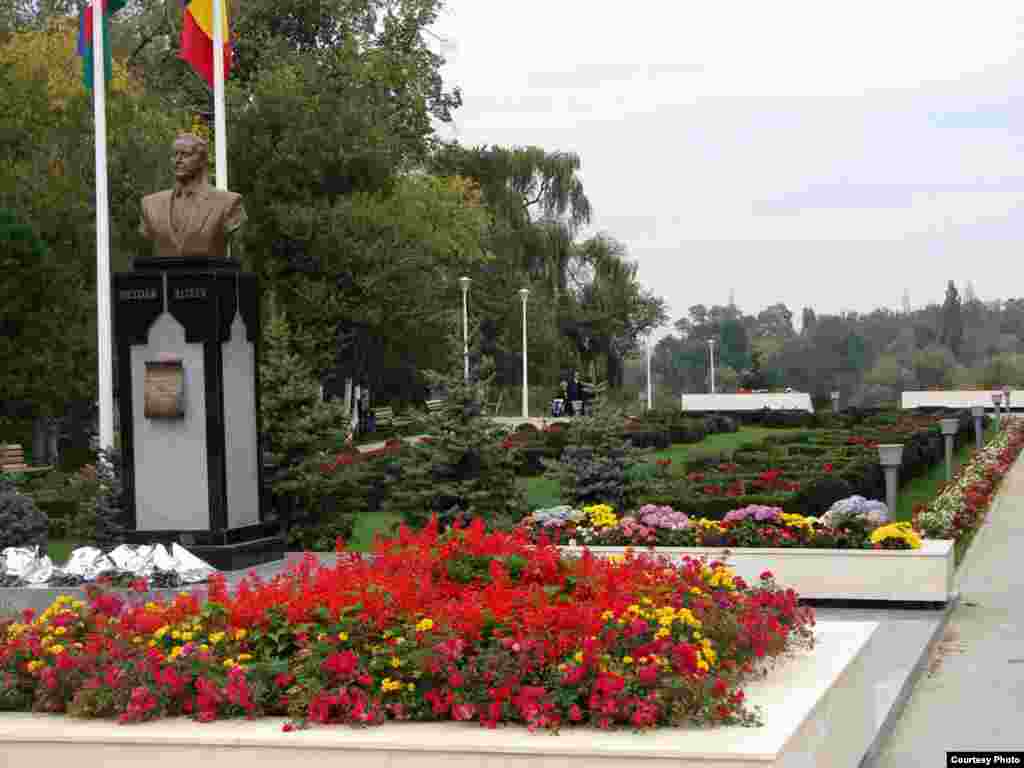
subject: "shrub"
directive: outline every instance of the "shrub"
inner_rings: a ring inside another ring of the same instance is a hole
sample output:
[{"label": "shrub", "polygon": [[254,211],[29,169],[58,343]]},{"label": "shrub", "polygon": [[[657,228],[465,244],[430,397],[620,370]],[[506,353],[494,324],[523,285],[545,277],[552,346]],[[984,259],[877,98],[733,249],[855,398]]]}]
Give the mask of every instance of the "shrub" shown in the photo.
[{"label": "shrub", "polygon": [[623,413],[597,403],[587,415],[573,420],[566,432],[567,442],[559,461],[544,460],[548,475],[560,481],[563,499],[568,503],[579,506],[594,503],[607,503],[621,509],[632,504],[637,484],[631,478],[630,471],[640,460],[640,451],[626,440],[622,429]]},{"label": "shrub", "polygon": [[463,384],[460,377],[446,377],[428,371],[428,378],[445,383],[449,394],[444,407],[426,420],[431,438],[404,451],[401,460],[395,464],[397,471],[388,481],[387,493],[381,508],[399,514],[413,527],[422,527],[437,512],[442,524],[461,516],[471,515],[484,518],[489,525],[506,527],[517,520],[525,504],[514,480],[519,451],[514,447],[504,447],[505,432],[481,415],[475,388]]},{"label": "shrub", "polygon": [[624,441],[629,442],[634,448],[641,449],[651,448],[661,450],[669,448],[672,443],[669,432],[661,430],[629,430],[623,434]]},{"label": "shrub", "polygon": [[45,513],[40,510],[29,495],[9,491],[0,493],[0,550],[10,547],[31,547],[38,546],[44,551],[47,545],[49,522]]},{"label": "shrub", "polygon": [[841,478],[830,475],[826,475],[805,485],[801,490],[785,501],[782,505],[787,511],[817,517],[829,509],[837,501],[855,494],[849,482]]},{"label": "shrub", "polygon": [[97,454],[97,465],[84,467],[71,482],[79,499],[78,509],[68,526],[68,535],[102,549],[109,549],[125,541],[127,501],[123,485],[123,457],[118,450],[99,450]]},{"label": "shrub", "polygon": [[707,434],[728,433],[734,433],[738,431],[739,427],[739,422],[732,417],[721,414],[712,414],[704,418],[705,429]]}]

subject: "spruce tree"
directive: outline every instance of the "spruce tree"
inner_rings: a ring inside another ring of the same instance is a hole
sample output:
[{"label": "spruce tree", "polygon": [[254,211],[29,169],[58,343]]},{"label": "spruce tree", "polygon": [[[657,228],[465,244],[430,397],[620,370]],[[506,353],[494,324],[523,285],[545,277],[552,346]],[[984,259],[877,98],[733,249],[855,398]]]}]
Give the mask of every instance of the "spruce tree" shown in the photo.
[{"label": "spruce tree", "polygon": [[293,467],[326,451],[336,445],[338,436],[348,428],[348,417],[342,404],[337,402],[323,402],[315,372],[294,349],[293,335],[286,318],[283,314],[275,314],[268,325],[264,338],[263,358],[260,365],[261,400],[260,405],[263,436],[276,464],[283,469]]},{"label": "spruce tree", "polygon": [[942,323],[940,339],[942,344],[950,349],[955,357],[959,357],[960,350],[962,345],[964,332],[961,301],[954,282],[949,280],[944,303],[942,309]]}]

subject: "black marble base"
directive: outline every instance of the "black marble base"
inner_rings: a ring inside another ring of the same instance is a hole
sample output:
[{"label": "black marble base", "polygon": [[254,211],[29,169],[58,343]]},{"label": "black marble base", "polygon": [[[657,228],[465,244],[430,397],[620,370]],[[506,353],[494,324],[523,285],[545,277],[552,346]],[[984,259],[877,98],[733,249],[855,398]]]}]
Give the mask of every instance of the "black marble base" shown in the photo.
[{"label": "black marble base", "polygon": [[237,261],[226,259],[200,258],[135,258],[132,262],[132,270],[137,271],[173,271],[182,270],[202,272],[214,270],[225,271],[239,271],[240,265]]},{"label": "black marble base", "polygon": [[221,571],[236,571],[243,570],[266,563],[282,560],[287,547],[285,537],[281,535],[251,541],[222,545],[195,545],[185,547],[196,556]]}]

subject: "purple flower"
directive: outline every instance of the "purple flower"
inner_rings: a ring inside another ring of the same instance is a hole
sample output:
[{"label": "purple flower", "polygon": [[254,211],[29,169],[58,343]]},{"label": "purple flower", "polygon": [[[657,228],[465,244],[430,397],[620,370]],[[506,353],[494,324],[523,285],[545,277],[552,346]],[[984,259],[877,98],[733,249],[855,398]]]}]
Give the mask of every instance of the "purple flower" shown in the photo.
[{"label": "purple flower", "polygon": [[728,512],[723,519],[723,522],[739,522],[752,517],[756,522],[777,521],[783,511],[781,508],[762,505],[750,505]]}]

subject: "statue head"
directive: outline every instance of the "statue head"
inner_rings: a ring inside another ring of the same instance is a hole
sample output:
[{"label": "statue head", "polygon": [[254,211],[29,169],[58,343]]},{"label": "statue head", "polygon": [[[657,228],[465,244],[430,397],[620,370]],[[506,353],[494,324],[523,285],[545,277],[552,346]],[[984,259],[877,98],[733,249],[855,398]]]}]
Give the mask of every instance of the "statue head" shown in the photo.
[{"label": "statue head", "polygon": [[208,145],[206,141],[197,135],[189,133],[183,133],[178,135],[172,146],[172,155],[176,180],[180,184],[185,184],[197,179],[205,178],[208,164]]}]

